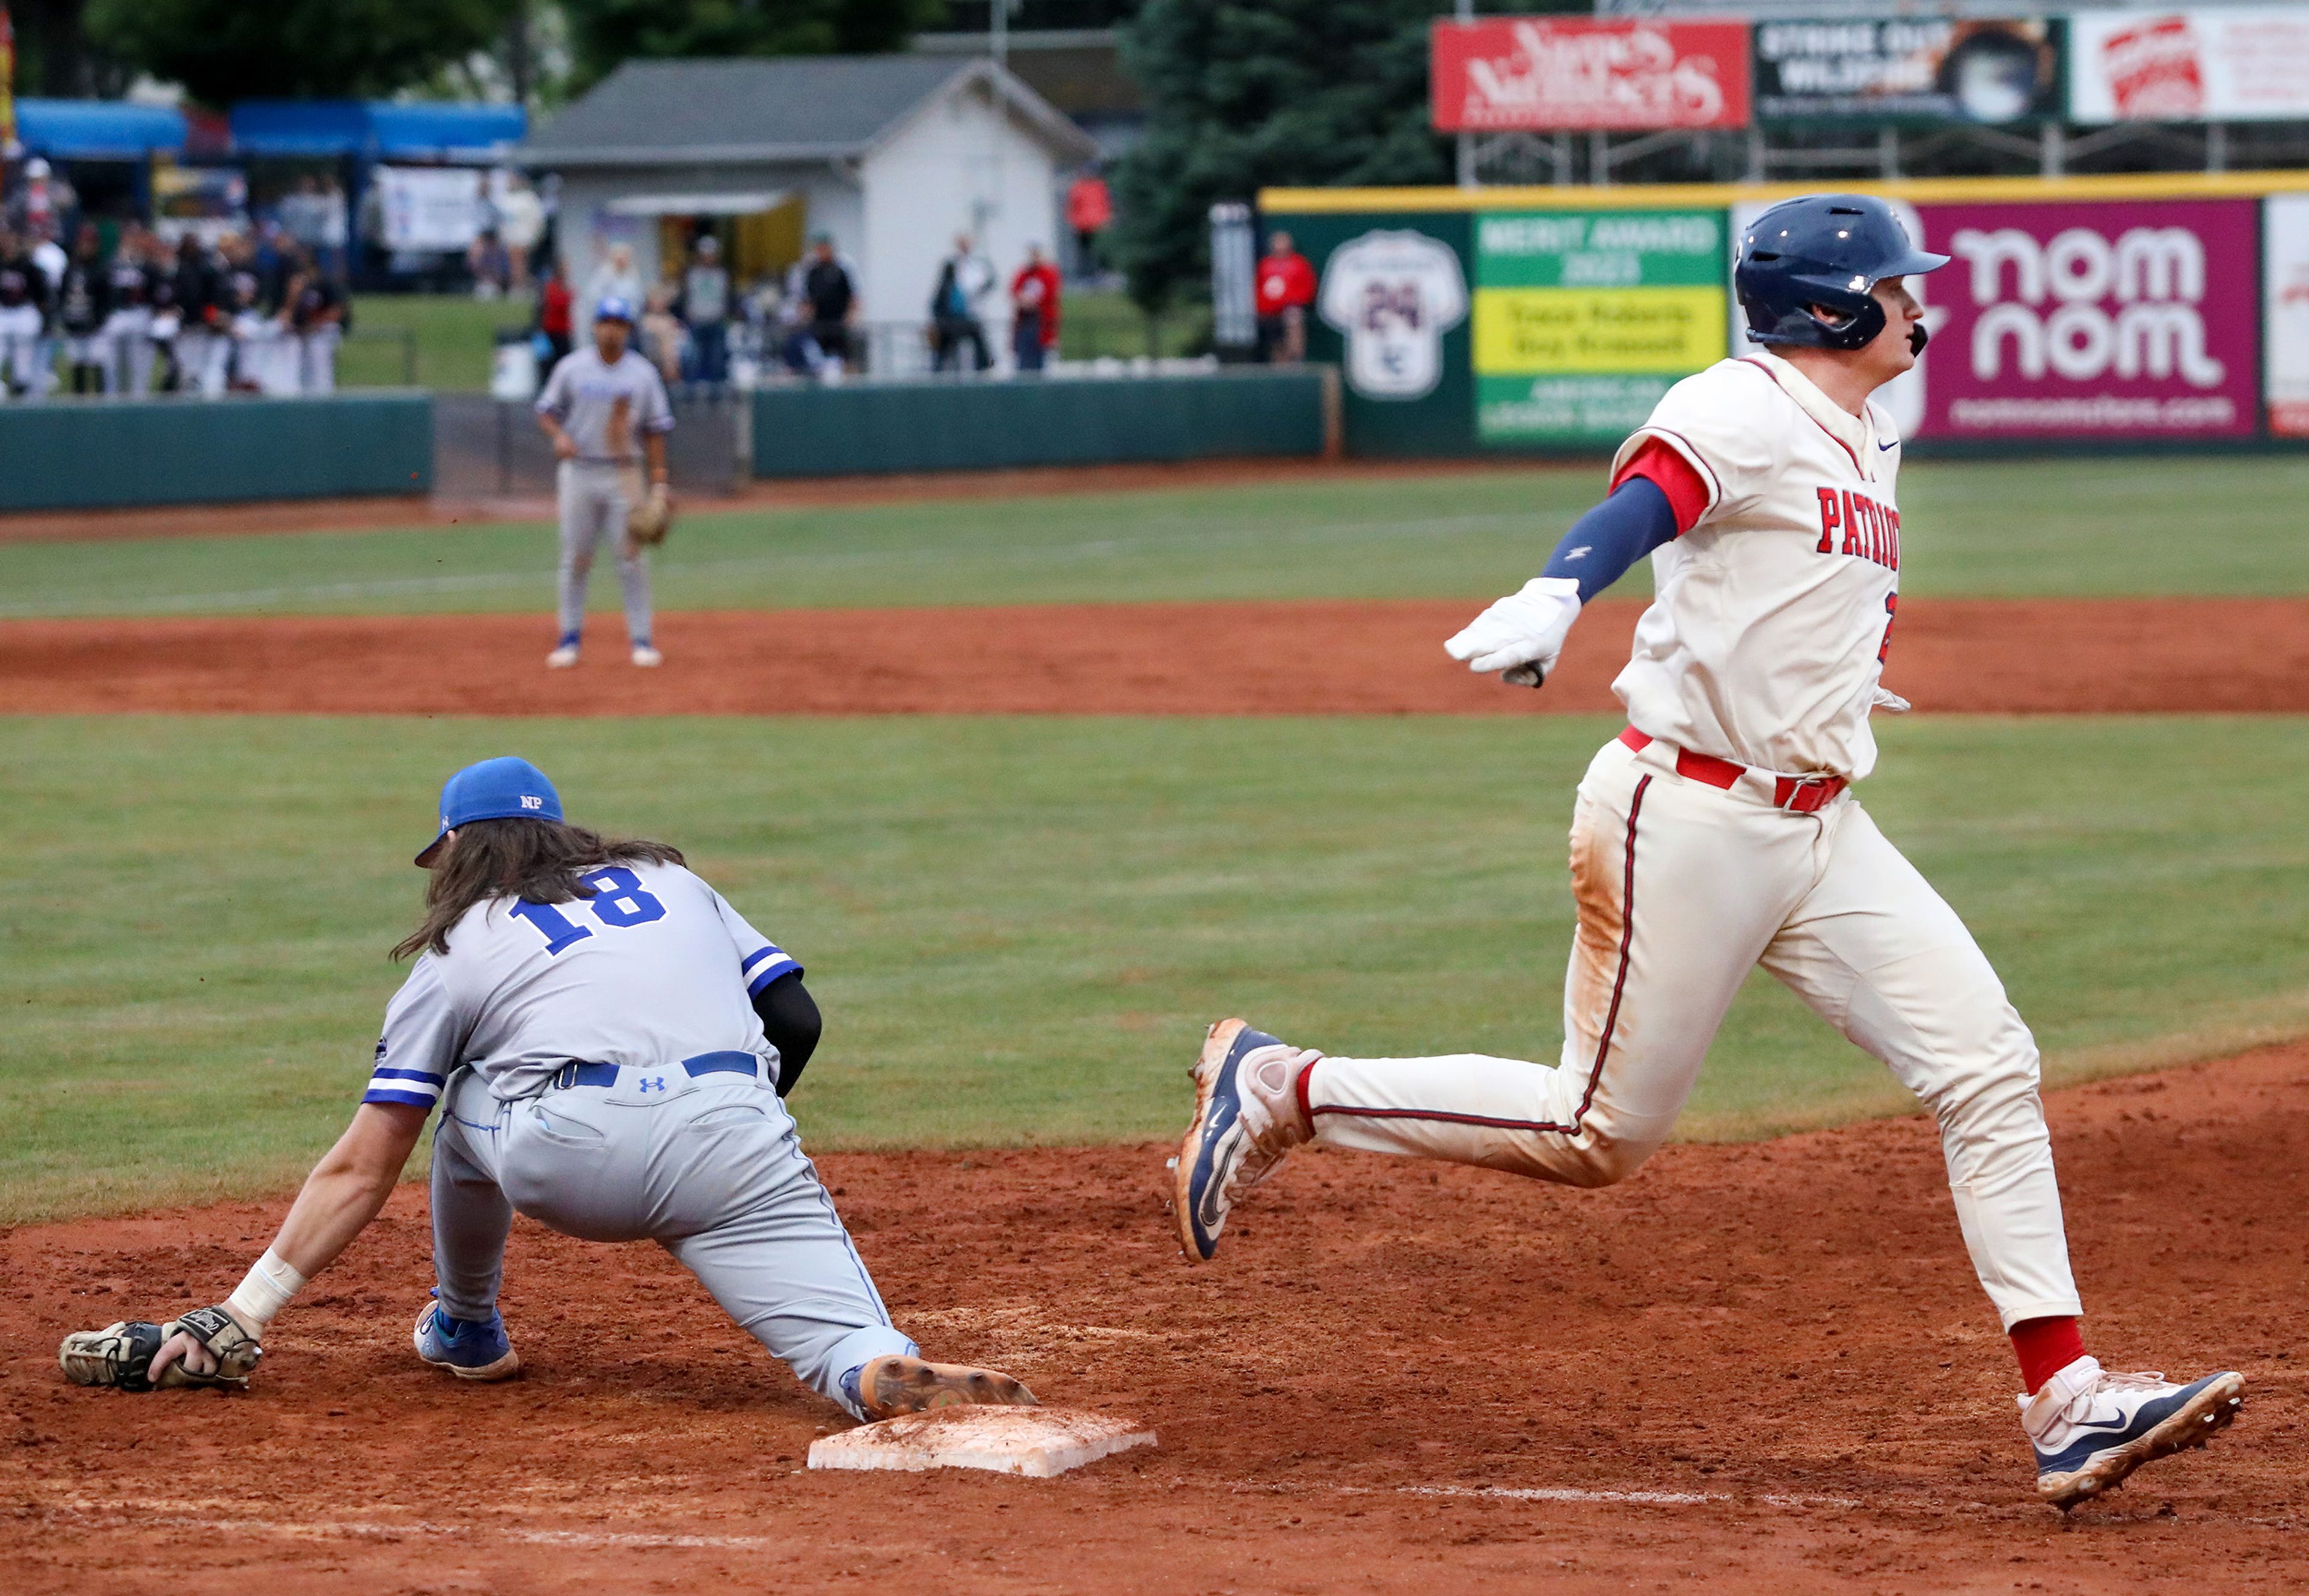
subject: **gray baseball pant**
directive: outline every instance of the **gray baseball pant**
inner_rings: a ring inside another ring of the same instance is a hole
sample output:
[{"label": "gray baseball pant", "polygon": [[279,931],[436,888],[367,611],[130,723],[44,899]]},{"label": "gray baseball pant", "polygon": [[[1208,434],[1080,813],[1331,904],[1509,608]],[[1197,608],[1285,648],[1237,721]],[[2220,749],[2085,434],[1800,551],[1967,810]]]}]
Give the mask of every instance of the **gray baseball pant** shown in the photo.
[{"label": "gray baseball pant", "polygon": [[592,562],[601,542],[610,541],[617,552],[617,564],[629,640],[637,647],[652,641],[653,612],[646,550],[629,550],[625,534],[629,507],[621,467],[614,464],[566,459],[559,464],[558,481],[560,538],[558,620],[561,637],[566,640],[581,631]]},{"label": "gray baseball pant", "polygon": [[511,1215],[517,1210],[565,1235],[601,1242],[655,1241],[694,1274],[730,1316],[813,1389],[848,1409],[841,1377],[878,1356],[915,1353],[915,1344],[895,1327],[769,1080],[722,1073],[690,1080],[678,1065],[662,1071],[626,1068],[617,1087],[575,1087],[501,1103],[471,1070],[457,1071],[445,1094],[432,1152],[431,1203],[439,1305],[454,1318],[486,1321],[497,1301]]}]

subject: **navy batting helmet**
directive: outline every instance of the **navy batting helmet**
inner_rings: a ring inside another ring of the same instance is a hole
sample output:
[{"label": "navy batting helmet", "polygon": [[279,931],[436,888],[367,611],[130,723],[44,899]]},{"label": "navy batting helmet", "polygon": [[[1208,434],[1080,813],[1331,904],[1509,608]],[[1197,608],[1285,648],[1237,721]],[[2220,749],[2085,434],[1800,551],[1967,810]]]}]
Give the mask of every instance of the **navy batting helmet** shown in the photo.
[{"label": "navy batting helmet", "polygon": [[[1779,203],[1755,218],[1742,238],[1734,281],[1751,338],[1759,343],[1853,350],[1869,344],[1885,326],[1885,312],[1871,291],[1880,280],[1929,272],[1947,264],[1950,257],[1916,248],[1890,207],[1880,198],[1854,195],[1813,195]],[[1834,317],[1831,321],[1812,311],[1815,305]]]}]

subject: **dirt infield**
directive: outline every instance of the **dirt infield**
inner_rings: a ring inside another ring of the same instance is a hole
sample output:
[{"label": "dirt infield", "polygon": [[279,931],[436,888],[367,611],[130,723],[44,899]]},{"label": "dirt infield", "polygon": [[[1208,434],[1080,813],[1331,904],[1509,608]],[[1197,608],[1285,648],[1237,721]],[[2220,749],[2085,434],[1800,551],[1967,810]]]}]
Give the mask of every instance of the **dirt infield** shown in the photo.
[{"label": "dirt infield", "polygon": [[780,1590],[1435,1592],[1543,1586],[1550,1591],[2283,1591],[2309,1582],[2309,1459],[2298,1291],[2309,1234],[2297,1165],[2309,1136],[2309,1045],[2054,1095],[2051,1111],[2093,1344],[2115,1366],[2246,1371],[2246,1413],[2210,1451],[2165,1462],[2067,1522],[2039,1505],[2011,1407],[2012,1360],[1963,1259],[1934,1137],[1916,1119],[1739,1147],[1670,1147],[1628,1186],[1588,1193],[1473,1171],[1327,1152],[1297,1157],[1258,1197],[1215,1265],[1184,1266],[1168,1236],[1162,1148],[829,1157],[823,1167],[899,1322],[938,1352],[1009,1366],[1051,1400],[1152,1423],[1162,1444],[1057,1481],[798,1473],[810,1439],[845,1420],[767,1360],[653,1247],[595,1248],[517,1225],[505,1307],[528,1372],[506,1387],[466,1388],[414,1363],[405,1329],[430,1279],[422,1193],[413,1186],[282,1321],[257,1388],[246,1395],[89,1393],[62,1382],[52,1350],[66,1330],[223,1292],[271,1231],[278,1203],[0,1233],[3,1566],[11,1592],[467,1592]]},{"label": "dirt infield", "polygon": [[[1481,606],[1474,602],[1418,600],[686,612],[660,618],[665,666],[641,672],[625,664],[614,620],[597,620],[593,654],[575,671],[545,671],[550,621],[509,615],[26,621],[0,624],[0,707],[22,713],[221,711],[603,716],[681,713],[1503,714],[1614,709],[1608,684],[1626,658],[1639,602],[1604,600],[1590,607],[1550,689],[1535,695],[1470,676],[1440,646]],[[1900,610],[1886,683],[1925,711],[2309,711],[2309,601],[2288,599],[1998,601],[1917,600]]]}]

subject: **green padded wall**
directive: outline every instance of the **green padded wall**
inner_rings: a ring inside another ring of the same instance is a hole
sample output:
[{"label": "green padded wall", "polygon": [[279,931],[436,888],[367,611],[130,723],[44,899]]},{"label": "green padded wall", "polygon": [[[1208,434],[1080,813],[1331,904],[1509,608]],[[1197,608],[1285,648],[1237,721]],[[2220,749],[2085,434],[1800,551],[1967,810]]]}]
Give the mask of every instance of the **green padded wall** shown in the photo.
[{"label": "green padded wall", "polygon": [[1324,370],[1302,368],[1241,369],[1180,376],[859,382],[834,387],[799,385],[760,389],[753,395],[753,473],[760,478],[1182,460],[1225,456],[1315,456],[1325,449]]},{"label": "green padded wall", "polygon": [[0,406],[0,510],[82,508],[428,492],[433,481],[432,400],[426,393],[391,392],[277,399],[70,401]]}]

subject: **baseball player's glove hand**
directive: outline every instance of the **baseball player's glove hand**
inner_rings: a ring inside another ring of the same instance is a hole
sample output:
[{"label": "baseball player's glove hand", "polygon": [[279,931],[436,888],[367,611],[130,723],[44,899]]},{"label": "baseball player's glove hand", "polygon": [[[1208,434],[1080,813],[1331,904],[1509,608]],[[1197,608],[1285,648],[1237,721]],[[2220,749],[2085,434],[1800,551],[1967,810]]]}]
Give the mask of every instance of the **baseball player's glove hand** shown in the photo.
[{"label": "baseball player's glove hand", "polygon": [[1507,684],[1537,688],[1555,665],[1570,627],[1581,608],[1577,582],[1570,577],[1535,577],[1517,593],[1494,603],[1444,645],[1449,654],[1479,673],[1500,672]]},{"label": "baseball player's glove hand", "polygon": [[636,548],[653,547],[664,542],[672,523],[672,506],[669,490],[664,484],[653,484],[643,494],[631,499],[627,525],[627,538]]},{"label": "baseball player's glove hand", "polygon": [[[194,1310],[163,1325],[142,1321],[116,1323],[103,1330],[68,1334],[60,1347],[59,1362],[66,1376],[76,1384],[111,1387],[131,1392],[195,1387],[246,1389],[249,1375],[263,1355],[262,1345],[221,1305]],[[167,1364],[156,1381],[151,1375],[152,1363],[171,1339],[182,1334],[194,1345]]]}]

